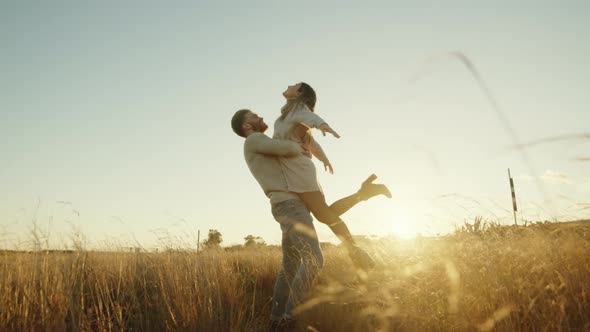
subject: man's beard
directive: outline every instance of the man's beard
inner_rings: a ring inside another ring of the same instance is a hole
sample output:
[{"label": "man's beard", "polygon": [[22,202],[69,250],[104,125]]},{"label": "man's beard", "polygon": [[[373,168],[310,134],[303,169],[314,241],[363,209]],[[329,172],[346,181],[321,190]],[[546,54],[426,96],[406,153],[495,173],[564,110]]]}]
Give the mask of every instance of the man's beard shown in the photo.
[{"label": "man's beard", "polygon": [[264,133],[268,128],[268,126],[263,122],[261,121],[255,124],[252,124],[253,130],[256,132]]}]

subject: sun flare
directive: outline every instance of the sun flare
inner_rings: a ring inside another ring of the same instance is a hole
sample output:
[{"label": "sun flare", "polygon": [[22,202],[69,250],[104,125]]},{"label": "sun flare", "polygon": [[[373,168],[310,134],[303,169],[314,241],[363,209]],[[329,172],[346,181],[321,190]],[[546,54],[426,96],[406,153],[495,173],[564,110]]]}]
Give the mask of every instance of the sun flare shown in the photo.
[{"label": "sun flare", "polygon": [[391,232],[396,236],[402,239],[409,240],[416,238],[418,234],[418,232],[414,227],[409,221],[399,221],[393,223],[392,226]]}]

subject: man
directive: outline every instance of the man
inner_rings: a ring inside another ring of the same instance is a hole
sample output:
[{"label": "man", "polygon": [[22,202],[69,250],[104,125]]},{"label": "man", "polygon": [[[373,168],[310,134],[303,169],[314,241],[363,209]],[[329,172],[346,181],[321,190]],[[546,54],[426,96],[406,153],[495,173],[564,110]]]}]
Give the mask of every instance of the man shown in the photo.
[{"label": "man", "polygon": [[[295,324],[293,311],[309,290],[313,281],[323,265],[323,257],[310,212],[296,194],[287,191],[287,183],[277,157],[293,157],[303,152],[302,148],[294,142],[282,140],[274,140],[263,134],[268,128],[263,118],[247,109],[236,111],[231,121],[232,130],[238,135],[246,139],[244,145],[244,157],[251,172],[270,200],[273,217],[280,224],[282,235],[283,264],[275,285],[273,297],[271,317],[271,330],[276,330],[278,325]],[[359,191],[332,204],[330,208],[340,216],[360,201],[380,194],[392,197],[385,185],[372,183],[377,176],[372,175],[362,185]],[[356,266],[364,270],[370,270],[375,264],[368,254],[356,245],[346,225],[342,223],[328,225],[347,247],[351,257]]]}]

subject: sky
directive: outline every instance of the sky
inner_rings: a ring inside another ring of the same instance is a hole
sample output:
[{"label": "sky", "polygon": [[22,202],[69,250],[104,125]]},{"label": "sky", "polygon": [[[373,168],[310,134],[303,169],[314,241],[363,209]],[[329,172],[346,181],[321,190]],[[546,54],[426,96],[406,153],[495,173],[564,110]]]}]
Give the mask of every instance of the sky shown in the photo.
[{"label": "sky", "polygon": [[[36,235],[47,247],[68,248],[80,241],[89,248],[110,248],[119,246],[168,247],[196,247],[199,230],[203,240],[210,228],[221,231],[225,245],[244,243],[245,235],[261,236],[267,243],[280,244],[280,229],[270,212],[270,203],[248,170],[243,157],[243,140],[231,131],[230,118],[237,109],[248,108],[263,116],[271,128],[285,101],[281,94],[289,84],[308,82],[318,93],[317,111],[342,137],[315,135],[333,164],[335,174],[327,174],[316,160],[319,178],[329,203],[356,191],[367,176],[374,172],[392,190],[392,200],[381,197],[362,203],[343,216],[352,232],[359,235],[442,235],[479,216],[490,222],[514,224],[507,168],[514,178],[518,205],[517,222],[590,218],[590,95],[586,92],[590,82],[590,4],[582,1],[460,1],[440,3],[436,1],[291,2],[109,1],[1,1],[0,10],[0,248],[30,248]],[[335,241],[326,225],[316,224],[321,241]],[[481,82],[457,54],[471,62]]]}]

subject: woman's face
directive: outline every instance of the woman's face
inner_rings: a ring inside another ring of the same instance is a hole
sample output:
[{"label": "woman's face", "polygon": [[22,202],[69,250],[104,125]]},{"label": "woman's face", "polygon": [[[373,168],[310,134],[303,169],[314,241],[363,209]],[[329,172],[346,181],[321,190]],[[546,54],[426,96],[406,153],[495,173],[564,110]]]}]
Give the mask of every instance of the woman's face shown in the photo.
[{"label": "woman's face", "polygon": [[299,84],[291,85],[283,92],[283,96],[288,100],[297,98],[301,93],[299,90],[301,86],[300,82]]}]

